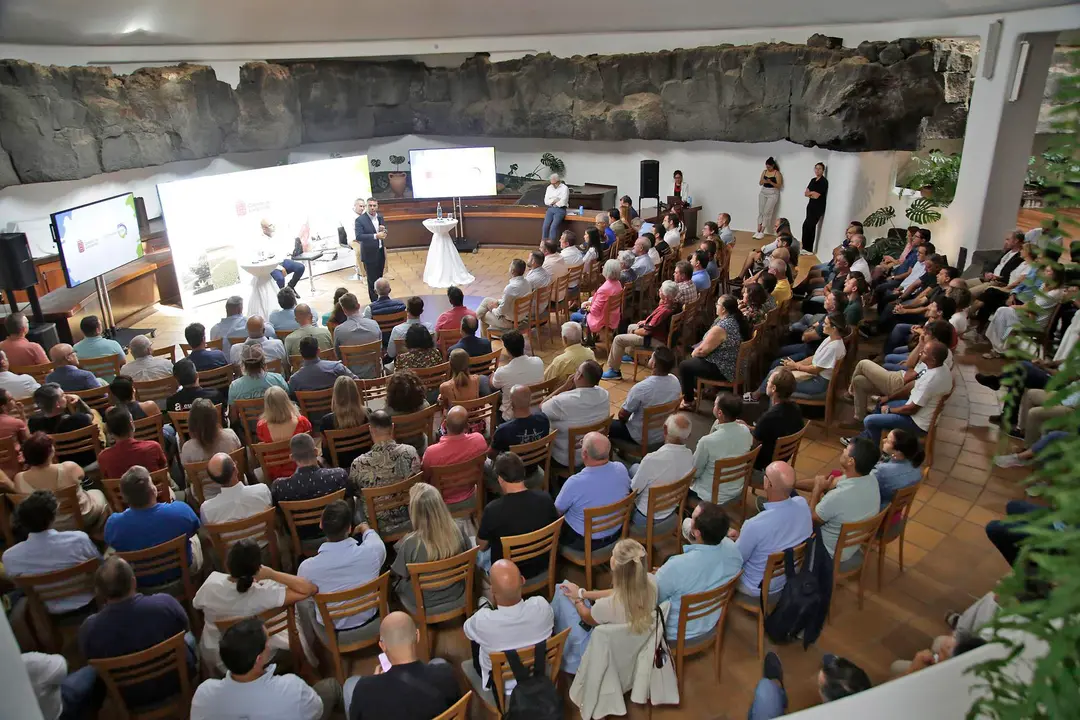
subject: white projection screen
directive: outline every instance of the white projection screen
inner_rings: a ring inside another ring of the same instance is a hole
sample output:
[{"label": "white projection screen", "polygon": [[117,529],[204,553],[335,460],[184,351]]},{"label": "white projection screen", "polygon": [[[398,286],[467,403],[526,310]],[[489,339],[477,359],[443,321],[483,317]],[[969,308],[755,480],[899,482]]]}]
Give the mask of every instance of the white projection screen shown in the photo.
[{"label": "white projection screen", "polygon": [[410,164],[413,198],[440,198],[490,196],[497,195],[495,147],[469,147],[415,150],[410,150]]},{"label": "white projection screen", "polygon": [[[371,196],[367,155],[361,155],[208,176],[159,184],[157,188],[184,308],[205,305],[237,294],[247,299],[251,278],[241,267],[271,248],[287,254],[298,237],[305,243],[310,239],[336,237],[338,225],[344,225],[351,237],[355,216],[353,209],[354,200]],[[264,221],[273,226],[273,241],[269,241],[261,229]]]}]

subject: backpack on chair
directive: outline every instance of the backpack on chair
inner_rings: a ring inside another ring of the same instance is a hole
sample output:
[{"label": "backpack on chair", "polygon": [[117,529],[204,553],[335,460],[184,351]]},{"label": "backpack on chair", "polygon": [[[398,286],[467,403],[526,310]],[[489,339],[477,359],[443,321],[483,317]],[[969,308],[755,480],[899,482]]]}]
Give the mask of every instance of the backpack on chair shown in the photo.
[{"label": "backpack on chair", "polygon": [[764,630],[773,642],[779,644],[791,643],[802,636],[804,649],[814,642],[821,633],[829,606],[831,585],[822,583],[819,573],[823,568],[814,569],[817,562],[823,562],[831,573],[831,563],[818,534],[812,542],[801,569],[796,573],[794,566],[794,555],[792,549],[785,549],[784,558],[786,583],[774,608],[765,619]]},{"label": "backpack on chair", "polygon": [[503,716],[504,720],[563,720],[563,702],[556,687],[546,673],[546,641],[542,640],[534,646],[534,665],[531,671],[523,665],[515,650],[507,650],[505,654],[517,684],[510,695]]}]

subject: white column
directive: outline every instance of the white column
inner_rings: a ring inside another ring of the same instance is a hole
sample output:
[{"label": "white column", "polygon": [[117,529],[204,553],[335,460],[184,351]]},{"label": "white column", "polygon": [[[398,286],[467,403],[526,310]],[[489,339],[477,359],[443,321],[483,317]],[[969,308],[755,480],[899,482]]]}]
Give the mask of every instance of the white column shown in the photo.
[{"label": "white column", "polygon": [[42,720],[41,712],[22,659],[20,650],[7,618],[0,619],[0,665],[4,670],[0,675],[0,696],[3,708],[0,712],[0,717],[24,720]]},{"label": "white column", "polygon": [[[1018,34],[1006,18],[992,78],[985,78],[980,64],[972,94],[965,135],[961,167],[955,200],[948,209],[949,222],[945,232],[934,237],[935,246],[954,263],[960,247],[966,247],[970,256],[975,250],[1000,247],[1004,235],[1014,228],[1041,103],[1058,32]],[[1010,100],[1017,72],[1022,72],[1020,94],[1015,100]],[[1026,62],[1021,70],[1017,68],[1023,41],[1028,43]],[[985,49],[980,55],[980,63],[985,63]]]}]

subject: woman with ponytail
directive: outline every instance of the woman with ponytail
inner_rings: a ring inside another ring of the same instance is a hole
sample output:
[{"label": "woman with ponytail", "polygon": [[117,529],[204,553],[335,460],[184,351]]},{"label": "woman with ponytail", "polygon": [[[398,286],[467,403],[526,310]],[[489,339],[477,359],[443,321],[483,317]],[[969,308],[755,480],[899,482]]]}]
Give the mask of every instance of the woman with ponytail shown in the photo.
[{"label": "woman with ponytail", "polygon": [[[306,579],[278,571],[263,565],[262,550],[255,539],[245,538],[231,545],[226,559],[227,573],[213,571],[196,594],[192,604],[204,613],[205,623],[200,644],[204,662],[223,671],[218,653],[221,632],[215,623],[220,620],[239,618],[256,615],[274,608],[292,605],[317,593],[318,587]],[[271,644],[274,648],[289,651],[288,634],[284,631],[271,637]],[[301,638],[305,653],[312,659],[306,643]]]},{"label": "woman with ponytail", "polygon": [[697,378],[716,380],[733,381],[736,375],[736,362],[740,344],[750,339],[752,332],[749,322],[740,309],[737,298],[729,293],[719,298],[716,308],[716,319],[701,341],[693,350],[690,358],[680,364],[679,371],[684,399],[679,409],[685,411],[696,411],[695,393]]},{"label": "woman with ponytail", "polygon": [[872,472],[877,477],[882,509],[888,506],[897,491],[916,484],[922,476],[921,466],[924,460],[924,451],[920,448],[918,437],[912,432],[901,429],[894,429],[886,435],[883,445],[883,454],[888,456],[888,460],[879,461]]}]

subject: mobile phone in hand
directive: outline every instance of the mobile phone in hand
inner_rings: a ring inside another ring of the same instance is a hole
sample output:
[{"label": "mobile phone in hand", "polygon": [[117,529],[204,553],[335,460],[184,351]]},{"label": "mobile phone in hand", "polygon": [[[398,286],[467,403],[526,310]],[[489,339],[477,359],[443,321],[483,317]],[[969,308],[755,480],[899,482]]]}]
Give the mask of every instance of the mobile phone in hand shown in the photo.
[{"label": "mobile phone in hand", "polygon": [[393,666],[385,653],[380,653],[378,657],[379,662],[381,666],[383,672],[387,672]]}]

